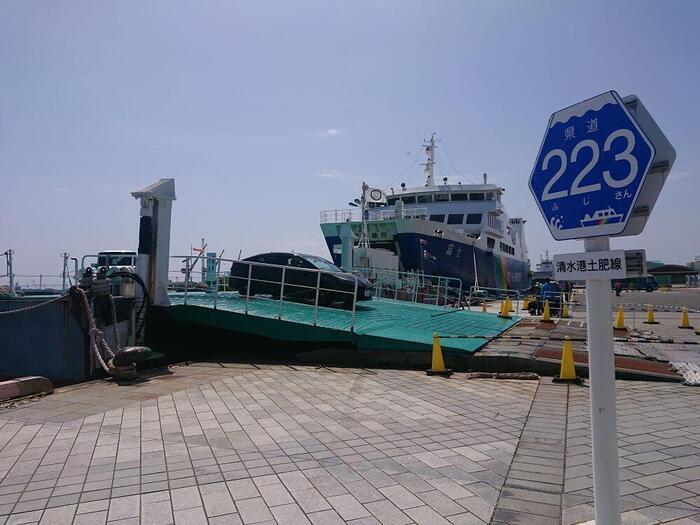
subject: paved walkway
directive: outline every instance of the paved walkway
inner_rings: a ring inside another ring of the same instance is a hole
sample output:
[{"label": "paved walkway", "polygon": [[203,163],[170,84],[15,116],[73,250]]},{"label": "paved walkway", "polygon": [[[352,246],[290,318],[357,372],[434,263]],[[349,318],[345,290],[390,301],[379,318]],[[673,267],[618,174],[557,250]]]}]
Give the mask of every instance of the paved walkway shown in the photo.
[{"label": "paved walkway", "polygon": [[[466,380],[460,373],[447,380],[412,371],[328,369],[308,367],[229,365],[212,363],[172,369],[175,373],[133,386],[120,386],[103,380],[59,390],[52,396],[0,410],[0,523],[94,524],[299,523],[474,524],[499,523],[579,523],[592,517],[589,437],[587,433],[587,388],[552,385],[549,379],[538,381]],[[619,382],[622,487],[627,523],[700,523],[700,464],[698,390],[676,384]]]}]

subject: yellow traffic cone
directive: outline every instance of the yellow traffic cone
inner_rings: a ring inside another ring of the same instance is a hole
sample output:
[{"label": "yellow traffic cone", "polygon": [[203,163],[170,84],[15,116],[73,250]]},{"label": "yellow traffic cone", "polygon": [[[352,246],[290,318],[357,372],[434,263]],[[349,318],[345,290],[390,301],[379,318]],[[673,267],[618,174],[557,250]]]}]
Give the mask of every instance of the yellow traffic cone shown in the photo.
[{"label": "yellow traffic cone", "polygon": [[579,384],[583,381],[576,374],[571,341],[569,335],[564,338],[561,361],[560,372],[559,376],[554,376],[553,382],[558,383],[572,383]]},{"label": "yellow traffic cone", "polygon": [[685,306],[682,308],[682,312],[681,325],[679,325],[679,328],[686,329],[692,329],[694,328],[690,325],[687,310]]},{"label": "yellow traffic cone", "polygon": [[487,312],[487,307],[486,300],[483,300],[482,303],[482,312]]},{"label": "yellow traffic cone", "polygon": [[510,298],[511,297],[507,297],[506,302],[507,300],[508,309],[508,313],[516,311],[513,308],[512,302]]},{"label": "yellow traffic cone", "polygon": [[509,313],[508,308],[507,300],[503,300],[501,304],[500,314],[499,312],[498,316],[506,319],[510,319],[511,317]]},{"label": "yellow traffic cone", "polygon": [[575,292],[572,288],[570,295],[570,302],[572,303],[576,303]]},{"label": "yellow traffic cone", "polygon": [[522,310],[528,310],[529,308],[530,299],[529,296],[526,296],[523,300]]},{"label": "yellow traffic cone", "polygon": [[549,302],[548,300],[545,300],[543,312],[543,316],[542,321],[545,322],[553,322],[551,318]]},{"label": "yellow traffic cone", "polygon": [[445,366],[438,333],[433,333],[432,360],[431,369],[426,371],[426,375],[440,375],[448,378],[452,373],[452,369],[446,369]]},{"label": "yellow traffic cone", "polygon": [[616,320],[614,325],[614,329],[621,330],[626,330],[624,318],[624,312],[623,307],[621,304],[618,308]]},{"label": "yellow traffic cone", "polygon": [[655,321],[653,308],[651,304],[647,304],[647,320],[643,322],[645,323],[643,324],[659,324],[659,322]]},{"label": "yellow traffic cone", "polygon": [[560,318],[570,318],[571,316],[569,312],[567,303],[563,300],[562,305],[560,311]]}]

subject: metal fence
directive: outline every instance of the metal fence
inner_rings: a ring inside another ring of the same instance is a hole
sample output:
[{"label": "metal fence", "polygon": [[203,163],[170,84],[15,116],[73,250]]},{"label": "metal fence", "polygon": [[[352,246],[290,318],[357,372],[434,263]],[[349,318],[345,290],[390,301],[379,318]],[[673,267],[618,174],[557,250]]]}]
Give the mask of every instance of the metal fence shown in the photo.
[{"label": "metal fence", "polygon": [[315,327],[318,321],[319,308],[324,306],[328,297],[340,297],[342,301],[351,311],[351,323],[350,330],[354,332],[358,295],[359,281],[355,279],[351,290],[328,286],[328,279],[324,280],[324,274],[333,276],[336,272],[232,259],[216,258],[214,275],[208,275],[209,286],[204,289],[200,284],[196,284],[192,281],[193,261],[197,260],[197,256],[175,256],[170,258],[180,260],[184,266],[181,271],[183,279],[180,288],[184,295],[183,304],[187,305],[189,297],[196,291],[213,294],[213,308],[217,310],[221,292],[237,291],[244,300],[244,313],[249,314],[251,297],[259,292],[268,295],[255,300],[273,301],[277,303],[277,319],[284,319],[284,302],[298,304],[301,300],[313,308],[312,322]]},{"label": "metal fence", "polygon": [[373,297],[384,298],[427,304],[442,305],[446,307],[450,305],[461,305],[463,285],[461,279],[434,275],[428,275],[418,272],[407,272],[394,270],[360,267],[354,267],[353,272],[362,276],[369,280],[372,286]]}]

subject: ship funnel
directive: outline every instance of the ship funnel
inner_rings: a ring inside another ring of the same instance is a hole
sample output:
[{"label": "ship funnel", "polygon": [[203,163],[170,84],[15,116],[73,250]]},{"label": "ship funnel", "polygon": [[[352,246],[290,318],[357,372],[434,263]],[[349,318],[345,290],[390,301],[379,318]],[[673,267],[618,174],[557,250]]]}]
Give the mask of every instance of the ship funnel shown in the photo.
[{"label": "ship funnel", "polygon": [[484,184],[487,184],[487,173],[484,173],[483,176],[483,180]]}]

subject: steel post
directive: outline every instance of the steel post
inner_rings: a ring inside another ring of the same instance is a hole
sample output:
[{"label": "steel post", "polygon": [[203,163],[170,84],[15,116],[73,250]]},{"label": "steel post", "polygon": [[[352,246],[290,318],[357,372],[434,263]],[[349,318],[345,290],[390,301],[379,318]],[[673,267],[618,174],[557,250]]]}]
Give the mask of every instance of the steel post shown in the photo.
[{"label": "steel post", "polygon": [[247,315],[248,313],[250,297],[251,287],[252,265],[252,263],[248,263],[248,273],[247,280],[246,293],[245,314]]},{"label": "steel post", "polygon": [[[618,462],[618,451],[616,419],[615,369],[611,315],[610,279],[586,279],[587,305],[587,333],[590,385],[592,448],[595,508],[595,522],[599,525],[619,525],[621,521]],[[609,237],[604,237],[584,239],[585,252],[609,251]]]},{"label": "steel post", "polygon": [[317,274],[316,292],[315,295],[314,314],[313,325],[316,326],[317,322],[318,313],[319,299],[320,287],[321,277],[321,273],[320,270]]},{"label": "steel post", "polygon": [[220,267],[221,261],[222,260],[218,259],[216,268],[216,280],[214,292],[214,309],[217,309],[218,300],[218,296],[220,273]]},{"label": "steel post", "polygon": [[282,270],[281,284],[280,293],[279,303],[278,318],[279,319],[281,320],[283,309],[284,286],[285,282],[286,267],[283,267]]},{"label": "steel post", "polygon": [[189,257],[188,256],[185,260],[185,279],[184,300],[184,305],[187,305],[187,296],[189,279],[190,269],[189,261]]},{"label": "steel post", "polygon": [[358,289],[358,285],[359,281],[357,278],[355,279],[354,292],[352,304],[352,313],[351,328],[351,332],[354,332],[354,328],[356,312],[357,295]]}]

